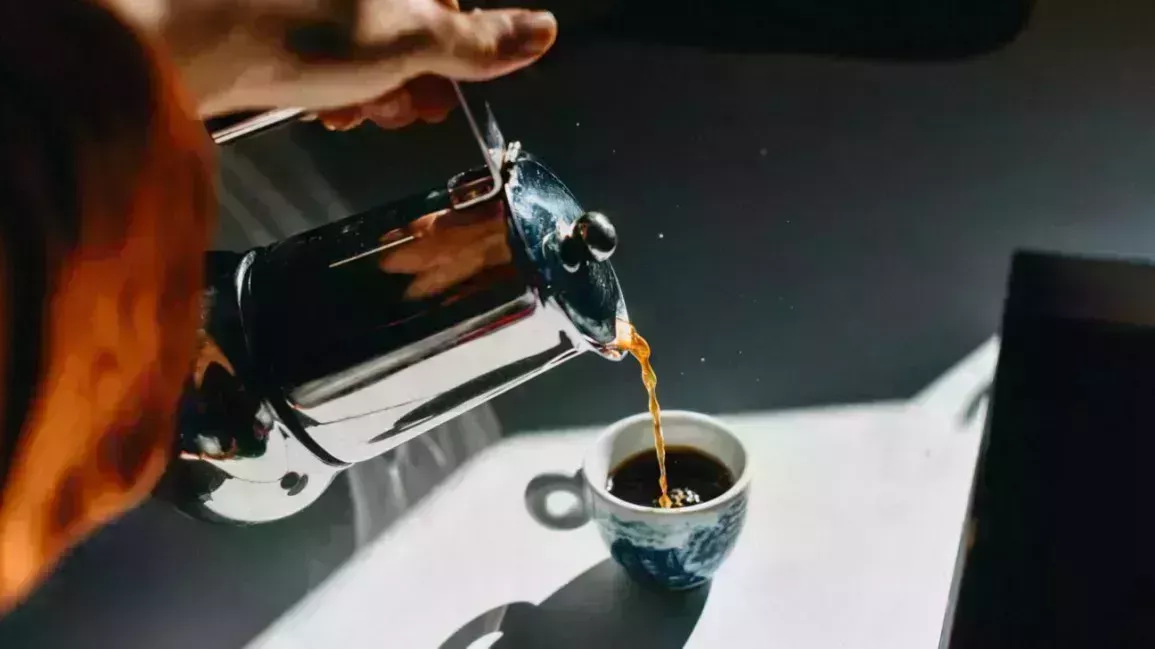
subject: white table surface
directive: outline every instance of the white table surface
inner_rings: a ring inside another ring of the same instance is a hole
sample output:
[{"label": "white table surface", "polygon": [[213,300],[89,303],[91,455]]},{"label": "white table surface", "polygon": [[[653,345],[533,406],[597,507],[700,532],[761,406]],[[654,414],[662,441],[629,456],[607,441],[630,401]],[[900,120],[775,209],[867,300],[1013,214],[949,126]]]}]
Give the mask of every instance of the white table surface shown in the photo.
[{"label": "white table surface", "polygon": [[910,401],[725,417],[749,449],[753,482],[747,524],[734,551],[708,589],[689,595],[652,594],[629,583],[610,562],[607,551],[591,524],[568,533],[539,527],[523,509],[525,484],[541,473],[574,471],[597,429],[558,431],[511,438],[477,457],[251,644],[250,649],[353,648],[464,649],[460,638],[474,634],[472,627],[445,641],[484,612],[499,611],[475,625],[495,628],[504,604],[521,603],[505,611],[505,637],[492,646],[518,648],[684,647],[707,649],[737,647],[925,649],[937,647],[952,578],[983,418],[961,421],[967,406],[993,374],[998,344],[993,339]]}]

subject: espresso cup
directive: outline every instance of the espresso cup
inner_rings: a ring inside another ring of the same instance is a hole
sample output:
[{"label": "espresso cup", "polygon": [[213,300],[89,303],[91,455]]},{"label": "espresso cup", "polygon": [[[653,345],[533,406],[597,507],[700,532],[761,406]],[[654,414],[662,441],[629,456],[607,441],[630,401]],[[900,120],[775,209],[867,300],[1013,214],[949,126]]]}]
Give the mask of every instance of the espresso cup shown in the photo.
[{"label": "espresso cup", "polygon": [[[593,519],[613,558],[636,580],[675,590],[694,588],[710,580],[734,546],[744,523],[750,480],[747,453],[739,440],[725,425],[710,416],[684,411],[662,412],[663,431],[667,446],[691,447],[709,455],[727,467],[735,479],[731,488],[716,498],[700,504],[670,510],[628,503],[607,491],[609,473],[637,453],[654,450],[651,415],[644,413],[621,420],[600,434],[576,475],[543,474],[530,482],[525,493],[527,510],[538,522],[553,529],[574,529]],[[545,503],[550,495],[561,492],[574,495],[580,505],[562,513],[551,512]],[[678,486],[677,474],[668,476],[672,488]]]}]

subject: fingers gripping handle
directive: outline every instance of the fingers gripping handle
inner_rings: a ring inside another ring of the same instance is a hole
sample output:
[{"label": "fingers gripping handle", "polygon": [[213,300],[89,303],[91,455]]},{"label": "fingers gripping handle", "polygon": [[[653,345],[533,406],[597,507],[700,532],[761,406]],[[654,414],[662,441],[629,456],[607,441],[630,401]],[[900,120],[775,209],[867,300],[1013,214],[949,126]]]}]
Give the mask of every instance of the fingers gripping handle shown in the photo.
[{"label": "fingers gripping handle", "polygon": [[[501,193],[504,183],[502,171],[506,153],[506,142],[487,104],[484,105],[484,122],[479,120],[458,83],[451,81],[455,93],[472,135],[479,147],[489,173],[488,188],[480,192],[471,192],[460,201],[455,198],[458,194],[453,186],[455,181],[451,181],[450,194],[455,209],[463,210],[488,200]],[[287,108],[242,117],[238,120],[220,120],[210,121],[209,127],[212,139],[218,145],[225,145],[278,127],[296,120],[304,115],[305,111],[299,108]]]}]

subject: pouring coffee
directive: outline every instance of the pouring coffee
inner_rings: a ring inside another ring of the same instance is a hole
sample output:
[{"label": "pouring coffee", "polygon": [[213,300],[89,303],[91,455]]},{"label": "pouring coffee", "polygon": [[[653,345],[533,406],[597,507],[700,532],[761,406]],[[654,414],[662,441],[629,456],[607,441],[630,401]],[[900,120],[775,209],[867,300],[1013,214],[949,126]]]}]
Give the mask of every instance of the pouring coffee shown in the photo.
[{"label": "pouring coffee", "polygon": [[[178,462],[173,462],[158,493],[190,513],[207,519],[244,523],[268,521],[294,514],[315,500],[338,473],[354,463],[372,458],[587,350],[616,361],[625,353],[617,344],[617,322],[629,320],[619,283],[608,260],[618,244],[613,224],[602,214],[586,211],[556,175],[516,142],[506,143],[490,114],[480,123],[459,89],[462,111],[485,158],[485,166],[458,174],[439,186],[243,254],[212,254],[205,292],[201,356],[182,401]],[[252,135],[292,117],[292,111],[228,127],[224,142]]]}]

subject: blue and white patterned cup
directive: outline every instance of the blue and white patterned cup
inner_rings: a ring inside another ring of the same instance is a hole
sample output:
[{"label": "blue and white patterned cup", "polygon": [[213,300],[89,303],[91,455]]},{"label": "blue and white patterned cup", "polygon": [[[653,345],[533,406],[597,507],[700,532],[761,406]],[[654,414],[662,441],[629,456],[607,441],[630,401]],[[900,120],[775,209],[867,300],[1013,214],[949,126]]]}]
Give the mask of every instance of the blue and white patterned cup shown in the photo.
[{"label": "blue and white patterned cup", "polygon": [[[635,579],[675,590],[691,589],[708,581],[733,549],[744,523],[750,481],[746,450],[734,434],[724,424],[706,415],[682,411],[662,412],[664,435],[668,446],[687,446],[700,450],[724,464],[735,477],[735,484],[721,496],[701,504],[675,509],[664,509],[633,504],[611,495],[606,489],[609,472],[634,454],[653,449],[652,425],[648,412],[619,421],[601,434],[585,458],[582,469],[575,476],[543,475],[532,480],[526,490],[527,509],[539,523],[555,529],[573,529],[593,518],[614,559]],[[578,498],[582,506],[560,514],[549,511],[545,504],[549,494],[567,491]],[[677,484],[677,476],[670,476],[671,483]]]}]

